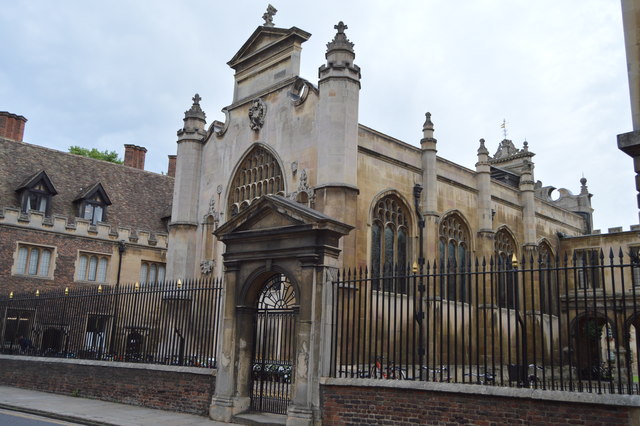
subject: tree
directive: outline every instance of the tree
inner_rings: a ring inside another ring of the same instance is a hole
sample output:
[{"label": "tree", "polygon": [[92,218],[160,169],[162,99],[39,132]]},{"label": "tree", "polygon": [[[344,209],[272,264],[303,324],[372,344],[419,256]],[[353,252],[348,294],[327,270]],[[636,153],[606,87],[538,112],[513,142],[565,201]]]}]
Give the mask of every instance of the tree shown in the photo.
[{"label": "tree", "polygon": [[95,148],[89,149],[76,146],[71,146],[68,150],[70,153],[91,158],[110,162],[120,164],[124,163],[118,156],[117,151],[100,151]]}]

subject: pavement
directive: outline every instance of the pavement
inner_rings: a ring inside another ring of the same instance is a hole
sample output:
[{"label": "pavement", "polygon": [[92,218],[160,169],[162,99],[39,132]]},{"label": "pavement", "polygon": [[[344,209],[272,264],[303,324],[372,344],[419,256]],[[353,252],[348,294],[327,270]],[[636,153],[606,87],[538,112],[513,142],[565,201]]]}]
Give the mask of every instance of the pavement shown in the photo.
[{"label": "pavement", "polygon": [[167,426],[190,425],[227,426],[230,424],[212,421],[208,417],[148,408],[97,400],[36,391],[6,386],[0,386],[0,408],[27,413],[64,421],[86,425],[127,426],[160,425]]}]

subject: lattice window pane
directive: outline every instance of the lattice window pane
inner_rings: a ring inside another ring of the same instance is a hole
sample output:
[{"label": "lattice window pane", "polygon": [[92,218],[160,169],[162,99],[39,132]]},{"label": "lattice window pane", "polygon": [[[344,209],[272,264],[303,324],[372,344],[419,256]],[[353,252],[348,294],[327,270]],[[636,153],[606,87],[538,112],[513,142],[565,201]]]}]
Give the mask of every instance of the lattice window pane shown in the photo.
[{"label": "lattice window pane", "polygon": [[98,265],[96,281],[102,282],[106,282],[106,274],[107,270],[108,262],[107,258],[100,258]]},{"label": "lattice window pane", "polygon": [[25,274],[26,273],[26,269],[28,253],[28,248],[24,247],[20,247],[18,252],[17,265],[16,269],[17,273],[21,274]]}]

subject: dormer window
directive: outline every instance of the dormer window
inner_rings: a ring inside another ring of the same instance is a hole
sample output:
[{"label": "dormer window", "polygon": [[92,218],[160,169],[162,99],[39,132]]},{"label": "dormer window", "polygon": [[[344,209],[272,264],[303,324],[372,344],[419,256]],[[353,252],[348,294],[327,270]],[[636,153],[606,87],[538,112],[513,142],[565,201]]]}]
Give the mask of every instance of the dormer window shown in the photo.
[{"label": "dormer window", "polygon": [[100,183],[97,183],[90,186],[86,189],[81,190],[81,192],[76,198],[75,202],[78,203],[79,208],[78,217],[89,220],[92,225],[95,225],[99,222],[106,222],[106,207],[112,204],[104,189]]},{"label": "dormer window", "polygon": [[22,213],[27,213],[30,211],[35,211],[40,212],[48,216],[51,214],[51,207],[52,197],[57,193],[51,181],[44,170],[32,175],[15,190],[20,194],[21,206]]}]

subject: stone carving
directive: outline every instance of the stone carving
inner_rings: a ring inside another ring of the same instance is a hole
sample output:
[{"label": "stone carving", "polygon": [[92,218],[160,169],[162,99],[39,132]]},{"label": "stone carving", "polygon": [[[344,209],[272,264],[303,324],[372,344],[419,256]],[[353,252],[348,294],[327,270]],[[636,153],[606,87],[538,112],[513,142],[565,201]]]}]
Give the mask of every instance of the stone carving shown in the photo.
[{"label": "stone carving", "polygon": [[221,111],[224,113],[225,117],[225,122],[223,123],[217,120],[212,123],[213,128],[216,136],[219,137],[223,136],[226,132],[227,131],[229,126],[230,118],[229,112],[227,108],[223,108]]},{"label": "stone carving", "polygon": [[219,221],[220,214],[216,211],[215,207],[216,201],[215,203],[215,199],[212,195],[212,197],[210,200],[208,211],[204,214],[203,221],[206,222],[209,217],[213,218],[214,223],[218,223]]},{"label": "stone carving", "polygon": [[337,30],[337,33],[332,41],[327,44],[328,51],[334,50],[338,50],[342,49],[347,50],[353,52],[353,48],[354,44],[348,40],[344,31],[346,29],[349,27],[342,22],[344,21],[341,21],[333,28]]},{"label": "stone carving", "polygon": [[223,190],[223,186],[222,185],[218,185],[216,190],[219,195],[221,194]]},{"label": "stone carving", "polygon": [[262,99],[258,98],[253,100],[249,109],[249,113],[250,125],[251,129],[255,131],[260,130],[264,124],[265,117],[266,113],[266,105]]},{"label": "stone carving", "polygon": [[204,260],[200,262],[200,266],[201,272],[204,275],[210,275],[215,267],[215,260]]},{"label": "stone carving", "polygon": [[289,199],[300,202],[300,194],[306,194],[306,201],[309,203],[313,203],[315,198],[315,193],[314,189],[310,188],[308,184],[308,178],[307,174],[306,169],[302,169],[300,173],[299,182],[297,191],[294,192],[289,195]]},{"label": "stone carving", "polygon": [[294,105],[298,106],[304,103],[308,96],[309,92],[313,90],[316,91],[311,83],[306,80],[302,78],[298,77],[293,84],[291,90],[288,92],[288,96]]},{"label": "stone carving", "polygon": [[294,176],[297,174],[298,167],[298,163],[299,162],[295,161],[291,163],[291,167],[292,173]]},{"label": "stone carving", "polygon": [[185,111],[185,118],[197,118],[202,120],[206,120],[206,115],[202,109],[201,110],[200,102],[202,99],[197,92],[192,99],[193,100],[193,104],[189,110]]},{"label": "stone carving", "polygon": [[273,18],[273,16],[277,13],[277,9],[270,4],[268,4],[267,10],[263,15],[262,17],[265,22],[264,22],[263,26],[268,27],[274,27]]}]

